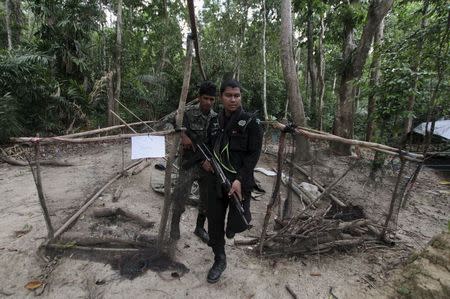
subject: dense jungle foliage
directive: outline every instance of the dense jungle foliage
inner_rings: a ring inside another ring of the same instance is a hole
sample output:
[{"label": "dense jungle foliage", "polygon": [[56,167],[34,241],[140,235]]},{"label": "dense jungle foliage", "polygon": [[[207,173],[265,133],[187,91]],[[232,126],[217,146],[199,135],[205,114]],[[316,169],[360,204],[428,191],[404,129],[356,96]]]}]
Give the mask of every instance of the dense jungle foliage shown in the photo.
[{"label": "dense jungle foliage", "polygon": [[[186,2],[179,0],[150,1],[38,0],[32,1],[4,0],[0,6],[0,142],[6,142],[10,136],[58,135],[107,125],[108,93],[108,73],[116,75],[117,63],[120,63],[121,81],[120,101],[141,118],[147,120],[156,120],[176,109],[181,91],[186,36],[189,31],[189,17]],[[353,129],[355,138],[394,144],[404,133],[410,116],[414,125],[427,120],[450,116],[449,83],[449,44],[450,6],[446,0],[401,1],[396,0],[384,19],[380,39],[374,38],[367,58],[363,63],[361,75],[355,76],[349,81],[353,89]],[[285,116],[287,94],[280,59],[280,0],[205,0],[195,2],[202,60],[207,77],[218,83],[224,78],[233,76],[239,79],[244,87],[243,102],[246,109],[263,111],[263,99],[267,97],[268,117],[280,119]],[[345,28],[352,28],[353,50],[356,54],[374,1],[347,1],[293,0],[293,42],[299,82],[309,126],[333,132],[343,75],[348,72],[352,53],[344,54],[346,39]],[[194,98],[196,86],[202,79],[197,65],[194,61],[189,100]],[[117,13],[119,4],[122,9],[122,43],[117,46]],[[118,108],[120,116],[128,122],[137,121],[126,110]],[[267,75],[267,96],[263,95],[264,68]],[[371,133],[367,133],[368,124],[373,124]],[[265,48],[266,64],[262,61]]]}]

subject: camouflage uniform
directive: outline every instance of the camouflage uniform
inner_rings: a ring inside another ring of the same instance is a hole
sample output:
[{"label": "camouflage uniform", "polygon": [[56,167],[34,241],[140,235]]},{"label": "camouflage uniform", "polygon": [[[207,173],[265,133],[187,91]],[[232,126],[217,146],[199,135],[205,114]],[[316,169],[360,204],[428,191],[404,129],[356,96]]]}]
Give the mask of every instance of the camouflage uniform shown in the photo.
[{"label": "camouflage uniform", "polygon": [[[179,217],[185,210],[186,201],[191,191],[192,185],[196,180],[199,185],[200,197],[198,210],[199,209],[199,214],[206,215],[207,191],[207,184],[205,180],[208,178],[207,173],[202,169],[201,164],[202,160],[198,153],[191,150],[182,150],[180,167],[178,177],[178,181],[173,192],[174,216]],[[201,110],[198,104],[187,108],[184,115],[183,125],[187,130],[186,134],[189,136],[193,143],[196,141],[199,142],[206,142],[207,136],[207,130],[211,123],[216,123],[215,120],[218,114],[211,109],[209,113],[205,115]]]}]

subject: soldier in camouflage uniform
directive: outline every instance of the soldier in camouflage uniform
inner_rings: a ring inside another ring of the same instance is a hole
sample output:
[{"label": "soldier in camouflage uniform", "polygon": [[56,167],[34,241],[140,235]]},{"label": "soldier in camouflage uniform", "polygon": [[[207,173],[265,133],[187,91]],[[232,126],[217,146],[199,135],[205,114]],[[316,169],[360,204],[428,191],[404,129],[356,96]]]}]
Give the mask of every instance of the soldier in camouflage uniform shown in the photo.
[{"label": "soldier in camouflage uniform", "polygon": [[173,193],[173,201],[174,205],[173,210],[170,235],[171,239],[176,240],[180,239],[180,230],[179,225],[181,216],[185,209],[186,201],[191,191],[192,185],[196,180],[199,186],[200,196],[197,221],[194,233],[207,244],[209,237],[204,227],[206,216],[207,190],[207,172],[209,165],[206,165],[195,150],[195,142],[206,142],[208,126],[212,123],[216,124],[217,114],[212,109],[216,95],[216,85],[210,81],[205,81],[200,85],[199,92],[199,104],[187,108],[184,115],[183,122],[186,132],[182,132],[181,137],[182,150],[180,168],[178,178],[178,182]]}]

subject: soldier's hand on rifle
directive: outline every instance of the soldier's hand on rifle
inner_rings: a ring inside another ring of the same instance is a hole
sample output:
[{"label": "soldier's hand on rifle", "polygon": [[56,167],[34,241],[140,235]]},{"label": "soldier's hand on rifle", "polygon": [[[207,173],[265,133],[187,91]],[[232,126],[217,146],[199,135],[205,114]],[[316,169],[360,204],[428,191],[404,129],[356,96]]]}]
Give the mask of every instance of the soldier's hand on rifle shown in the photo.
[{"label": "soldier's hand on rifle", "polygon": [[183,132],[181,134],[181,143],[184,150],[191,150],[195,151],[195,147],[194,147],[191,139]]},{"label": "soldier's hand on rifle", "polygon": [[201,165],[203,169],[207,172],[215,173],[214,172],[214,170],[211,164],[208,160],[204,160]]},{"label": "soldier's hand on rifle", "polygon": [[234,180],[232,184],[229,192],[228,195],[229,196],[231,197],[234,192],[242,202],[243,199],[242,197],[241,186],[241,182],[238,180]]}]

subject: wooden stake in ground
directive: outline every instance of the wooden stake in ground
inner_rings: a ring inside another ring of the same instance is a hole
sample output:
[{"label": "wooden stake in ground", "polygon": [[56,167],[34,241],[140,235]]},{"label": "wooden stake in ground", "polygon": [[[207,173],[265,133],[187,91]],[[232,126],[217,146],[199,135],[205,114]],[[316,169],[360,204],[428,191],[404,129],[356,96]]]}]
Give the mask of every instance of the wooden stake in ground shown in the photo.
[{"label": "wooden stake in ground", "polygon": [[[31,171],[35,182],[38,194],[39,200],[43,213],[46,225],[48,232],[48,239],[52,239],[54,235],[54,231],[48,211],[45,200],[42,184],[39,159],[40,152],[40,148],[38,139],[34,144],[35,152],[35,167],[34,171],[30,162]],[[36,136],[39,138],[39,135]]]},{"label": "wooden stake in ground", "polygon": [[392,197],[388,214],[382,231],[380,237],[383,240],[387,239],[385,235],[389,225],[389,223],[393,215],[394,208],[398,200],[399,202],[403,196],[404,195],[399,196],[398,192],[401,179],[402,180],[405,163],[405,160],[401,158],[401,164],[396,183],[394,191]]},{"label": "wooden stake in ground", "polygon": [[[174,141],[170,148],[166,166],[164,186],[165,197],[164,202],[159,229],[158,238],[158,249],[161,253],[163,249],[163,244],[166,226],[167,226],[167,222],[171,205],[171,185],[172,167],[176,153],[177,152],[180,140],[180,134],[176,134],[174,137]],[[192,64],[192,39],[188,35],[187,42],[186,58],[185,62],[183,84],[178,108],[175,120],[176,128],[181,128],[183,121],[186,100],[188,92],[190,80]]]},{"label": "wooden stake in ground", "polygon": [[272,213],[272,209],[276,202],[279,197],[279,191],[281,183],[282,174],[283,156],[286,136],[286,132],[282,131],[279,139],[279,143],[277,163],[277,171],[276,182],[273,191],[271,199],[267,206],[267,209],[260,238],[259,251],[262,255],[263,246],[267,228]]}]

